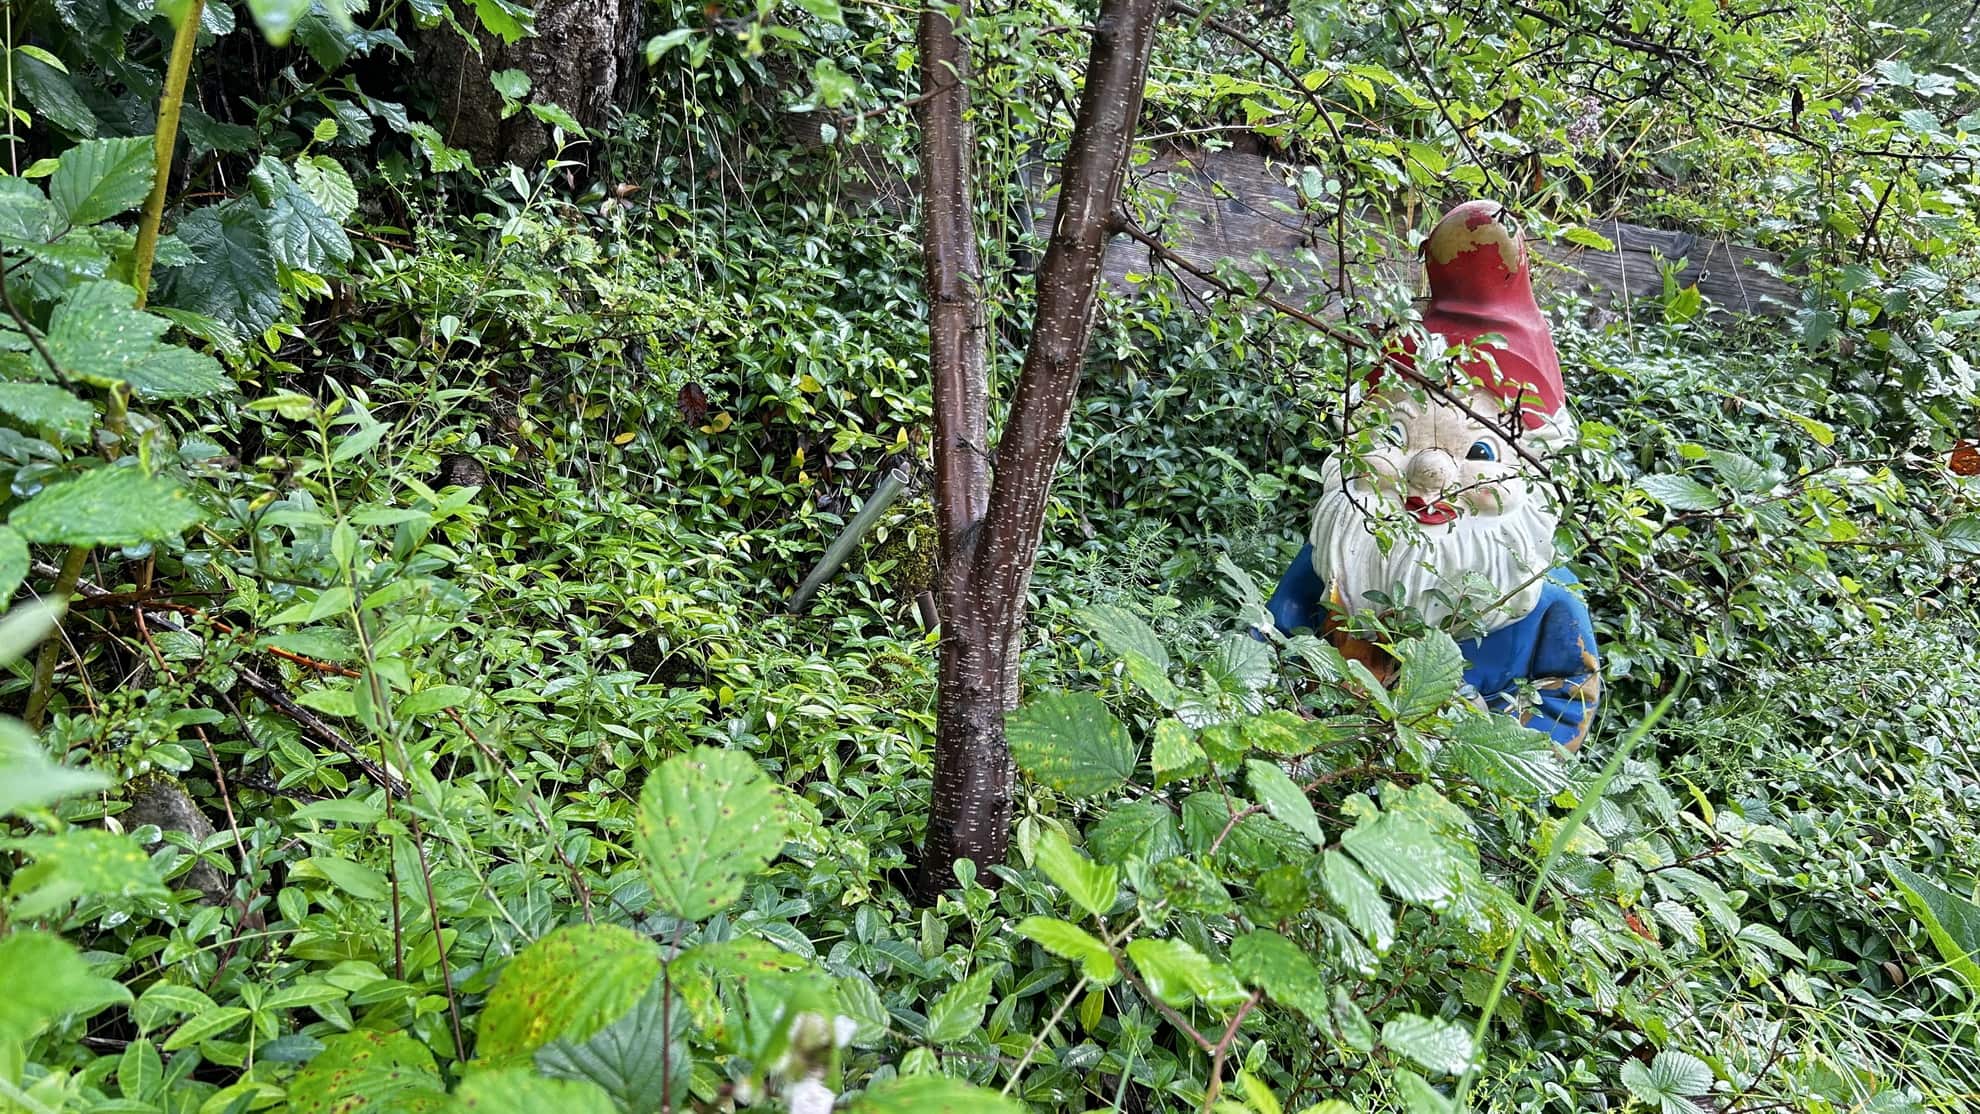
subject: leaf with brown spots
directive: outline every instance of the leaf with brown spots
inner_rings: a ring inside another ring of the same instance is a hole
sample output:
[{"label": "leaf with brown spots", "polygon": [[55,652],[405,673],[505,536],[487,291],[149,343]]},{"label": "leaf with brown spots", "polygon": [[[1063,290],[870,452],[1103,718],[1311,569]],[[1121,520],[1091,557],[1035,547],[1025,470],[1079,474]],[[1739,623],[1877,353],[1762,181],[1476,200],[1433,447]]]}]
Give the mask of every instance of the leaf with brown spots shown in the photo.
[{"label": "leaf with brown spots", "polygon": [[635,846],[663,911],[696,922],[712,915],[740,898],[750,875],[761,872],[783,848],[789,821],[778,789],[747,754],[704,747],[668,760],[649,778],[641,794]]},{"label": "leaf with brown spots", "polygon": [[349,1114],[432,1111],[442,1109],[447,1099],[430,1050],[406,1033],[357,1030],[324,1038],[324,1047],[288,1084],[290,1114]]},{"label": "leaf with brown spots", "polygon": [[661,972],[660,946],[625,928],[609,925],[566,925],[530,945],[505,967],[481,1017],[478,1053],[483,1060],[497,1064],[529,1054],[555,1039],[583,1042],[631,1010]]}]

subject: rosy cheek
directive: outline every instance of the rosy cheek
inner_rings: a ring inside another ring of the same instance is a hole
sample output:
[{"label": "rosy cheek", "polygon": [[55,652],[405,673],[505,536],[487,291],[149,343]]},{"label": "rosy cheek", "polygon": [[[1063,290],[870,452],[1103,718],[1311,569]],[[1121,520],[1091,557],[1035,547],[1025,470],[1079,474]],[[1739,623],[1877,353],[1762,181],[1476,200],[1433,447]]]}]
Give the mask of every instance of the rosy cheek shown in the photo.
[{"label": "rosy cheek", "polygon": [[1398,486],[1402,474],[1403,460],[1401,454],[1390,451],[1369,453],[1361,460],[1362,472],[1354,478],[1357,487],[1362,490],[1387,490]]},{"label": "rosy cheek", "polygon": [[1468,511],[1483,515],[1496,515],[1515,509],[1521,501],[1523,495],[1516,478],[1498,469],[1473,473],[1463,481],[1462,501]]}]

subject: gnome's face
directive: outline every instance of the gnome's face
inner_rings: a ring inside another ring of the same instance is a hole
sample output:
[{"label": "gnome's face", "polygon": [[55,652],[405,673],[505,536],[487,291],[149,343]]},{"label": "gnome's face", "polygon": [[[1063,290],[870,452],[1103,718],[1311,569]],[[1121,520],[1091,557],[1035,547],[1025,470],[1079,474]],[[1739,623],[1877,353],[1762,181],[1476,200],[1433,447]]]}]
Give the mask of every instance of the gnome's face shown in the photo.
[{"label": "gnome's face", "polygon": [[1439,624],[1462,612],[1477,617],[1485,631],[1519,619],[1537,605],[1543,573],[1551,566],[1557,513],[1548,504],[1531,469],[1512,448],[1510,430],[1517,430],[1521,446],[1534,455],[1546,453],[1565,431],[1550,423],[1535,431],[1503,418],[1506,402],[1483,388],[1463,398],[1470,411],[1497,421],[1484,424],[1452,403],[1397,385],[1375,394],[1356,417],[1373,433],[1374,449],[1353,459],[1337,453],[1323,469],[1324,493],[1314,515],[1312,537],[1316,569],[1351,612],[1378,606],[1366,594],[1375,591]]}]

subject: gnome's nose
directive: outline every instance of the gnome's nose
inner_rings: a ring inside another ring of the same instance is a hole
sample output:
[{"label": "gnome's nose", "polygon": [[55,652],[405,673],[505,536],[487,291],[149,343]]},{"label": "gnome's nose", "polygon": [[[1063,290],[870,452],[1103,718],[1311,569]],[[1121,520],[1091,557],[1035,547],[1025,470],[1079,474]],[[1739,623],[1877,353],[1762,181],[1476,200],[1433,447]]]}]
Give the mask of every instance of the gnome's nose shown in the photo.
[{"label": "gnome's nose", "polygon": [[1406,479],[1412,492],[1428,497],[1440,495],[1451,486],[1457,475],[1457,465],[1454,457],[1449,451],[1442,448],[1429,448],[1418,452],[1409,461],[1406,471]]}]

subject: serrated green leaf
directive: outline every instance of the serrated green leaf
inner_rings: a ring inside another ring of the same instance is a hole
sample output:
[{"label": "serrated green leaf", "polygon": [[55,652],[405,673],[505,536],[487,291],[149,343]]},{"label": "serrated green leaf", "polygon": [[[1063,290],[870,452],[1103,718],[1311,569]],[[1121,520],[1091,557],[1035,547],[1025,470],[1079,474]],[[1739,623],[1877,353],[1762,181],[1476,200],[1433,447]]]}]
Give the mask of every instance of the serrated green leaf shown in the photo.
[{"label": "serrated green leaf", "polygon": [[174,537],[199,522],[205,515],[182,488],[168,479],[146,475],[138,466],[97,467],[77,478],[47,489],[13,511],[8,523],[30,542],[86,546],[123,546]]},{"label": "serrated green leaf", "polygon": [[1450,635],[1440,630],[1432,630],[1422,637],[1397,648],[1402,661],[1393,696],[1394,721],[1404,724],[1413,724],[1440,709],[1454,696],[1462,679],[1464,663],[1462,653]]},{"label": "serrated green leaf", "polygon": [[166,288],[171,304],[212,318],[239,335],[256,336],[274,322],[281,309],[281,292],[276,265],[261,212],[249,199],[237,199],[194,210],[179,221],[175,232],[198,262],[168,271]]},{"label": "serrated green leaf", "polygon": [[612,925],[565,925],[528,947],[505,967],[494,990],[490,993],[480,1021],[479,1055],[495,1064],[526,1056],[554,1040],[585,1041],[627,1013],[643,997],[660,972],[661,957],[659,945],[627,929]]},{"label": "serrated green leaf", "polygon": [[1197,1000],[1214,1009],[1224,1010],[1244,1001],[1248,996],[1230,968],[1216,963],[1189,944],[1180,940],[1144,937],[1133,940],[1127,946],[1128,956],[1152,993],[1163,1002],[1176,1008]]},{"label": "serrated green leaf", "polygon": [[264,208],[264,226],[274,258],[288,268],[318,274],[331,273],[352,259],[352,247],[341,225],[299,186],[284,163],[265,155],[251,173],[255,195]]},{"label": "serrated green leaf", "polygon": [[356,211],[359,201],[358,193],[348,173],[341,164],[328,155],[298,156],[294,164],[294,173],[298,186],[332,219],[339,222],[347,221]]},{"label": "serrated green leaf", "polygon": [[26,424],[55,435],[56,440],[73,441],[84,437],[95,420],[96,412],[92,406],[61,387],[50,384],[23,382],[0,382],[0,411]]},{"label": "serrated green leaf", "polygon": [[1180,699],[1180,693],[1169,676],[1170,662],[1166,649],[1152,629],[1136,615],[1124,608],[1110,605],[1091,605],[1078,612],[1081,621],[1095,633],[1106,647],[1120,657],[1131,679],[1162,707],[1173,708]]},{"label": "serrated green leaf", "polygon": [[218,396],[233,390],[233,383],[214,358],[159,340],[170,325],[164,318],[135,309],[136,291],[118,282],[87,282],[72,290],[51,315],[46,341],[50,354],[70,374],[101,387],[127,381],[139,399],[170,399]]},{"label": "serrated green leaf", "polygon": [[1070,845],[1066,837],[1056,829],[1048,828],[1038,838],[1036,848],[1037,867],[1081,908],[1098,917],[1111,910],[1118,896],[1118,870],[1115,866],[1095,863]]},{"label": "serrated green leaf", "polygon": [[852,1114],[1026,1114],[1025,1106],[992,1090],[945,1076],[915,1075],[889,1079],[868,1089],[851,1107]]},{"label": "serrated green leaf", "polygon": [[1336,904],[1347,921],[1378,954],[1386,953],[1393,942],[1394,923],[1387,902],[1382,898],[1376,885],[1344,853],[1329,851],[1322,857],[1323,884],[1329,898]]},{"label": "serrated green leaf", "polygon": [[1034,780],[1073,797],[1091,797],[1118,788],[1134,773],[1137,753],[1126,729],[1106,708],[1099,698],[1089,693],[1047,693],[1032,698],[1006,718],[1006,734],[1014,761]]},{"label": "serrated green leaf", "polygon": [[1113,955],[1104,942],[1077,926],[1055,918],[1033,916],[1024,918],[1014,927],[1017,934],[1036,942],[1053,954],[1079,963],[1086,978],[1102,986],[1111,985],[1118,975]]},{"label": "serrated green leaf", "polygon": [[76,89],[73,80],[55,56],[32,45],[19,47],[12,74],[22,96],[44,120],[71,136],[83,139],[95,137],[100,129],[97,117]]},{"label": "serrated green leaf", "polygon": [[248,8],[256,25],[270,45],[279,47],[286,46],[300,18],[310,10],[312,0],[248,0]]},{"label": "serrated green leaf", "polygon": [[405,1033],[362,1029],[333,1034],[323,1039],[324,1048],[289,1081],[289,1114],[391,1114],[437,1110],[448,1101],[432,1054],[422,1043]]},{"label": "serrated green leaf", "polygon": [[1157,788],[1177,780],[1201,774],[1207,767],[1207,756],[1188,728],[1178,720],[1166,717],[1155,724],[1151,761]]},{"label": "serrated green leaf", "polygon": [[1524,726],[1507,716],[1481,715],[1462,720],[1454,726],[1450,743],[1438,754],[1439,763],[1454,767],[1495,792],[1529,801],[1549,799],[1568,785],[1568,770],[1550,736]]},{"label": "serrated green leaf", "polygon": [[597,1085],[627,1110],[681,1109],[693,1072],[685,1039],[689,1011],[666,1003],[665,983],[656,980],[630,1012],[583,1042],[555,1040],[537,1050],[533,1059],[538,1070],[555,1078],[587,1081]]},{"label": "serrated green leaf", "polygon": [[53,237],[57,218],[54,209],[43,192],[32,183],[16,177],[0,176],[0,239],[12,243],[36,243]]},{"label": "serrated green leaf", "polygon": [[50,182],[50,195],[59,223],[68,226],[91,225],[133,209],[143,202],[151,189],[155,174],[153,140],[148,136],[121,138],[87,139],[64,152]]},{"label": "serrated green leaf", "polygon": [[1404,1013],[1386,1022],[1380,1031],[1383,1045],[1432,1072],[1454,1075],[1462,1074],[1470,1062],[1474,1051],[1470,1032],[1450,1021],[1423,1017],[1410,1013]]},{"label": "serrated green leaf", "polygon": [[1343,835],[1342,844],[1371,876],[1381,881],[1400,899],[1439,908],[1453,897],[1455,861],[1437,834],[1416,818],[1390,812],[1360,824]]},{"label": "serrated green leaf", "polygon": [[1302,834],[1317,847],[1324,847],[1327,841],[1311,803],[1298,785],[1275,763],[1253,759],[1247,761],[1248,778],[1253,794],[1271,816]]},{"label": "serrated green leaf", "polygon": [[1690,1099],[1710,1093],[1714,1077],[1710,1067],[1697,1058],[1681,1051],[1667,1050],[1658,1053],[1648,1066],[1632,1059],[1623,1064],[1621,1079],[1627,1089],[1639,1099],[1667,1114],[1687,1114],[1699,1108]]},{"label": "serrated green leaf", "polygon": [[1259,929],[1238,938],[1231,944],[1231,959],[1237,974],[1249,984],[1262,988],[1276,1001],[1296,1009],[1317,1025],[1326,1026],[1330,1002],[1318,969],[1309,957],[1288,939],[1271,930]]},{"label": "serrated green leaf", "polygon": [[1138,858],[1152,864],[1182,854],[1183,848],[1175,816],[1167,807],[1152,800],[1143,800],[1115,806],[1086,832],[1087,847],[1100,862],[1123,865],[1131,858]]},{"label": "serrated green leaf", "polygon": [[32,864],[17,869],[9,886],[16,896],[12,912],[20,918],[37,918],[61,911],[78,898],[95,897],[108,899],[167,898],[169,894],[149,856],[130,838],[103,830],[79,829],[0,840],[0,847],[33,858]]},{"label": "serrated green leaf", "polygon": [[640,795],[637,833],[634,844],[661,907],[671,914],[694,922],[705,919],[739,899],[750,877],[764,870],[783,847],[789,825],[781,793],[748,754],[702,747],[667,760],[648,779]]}]

